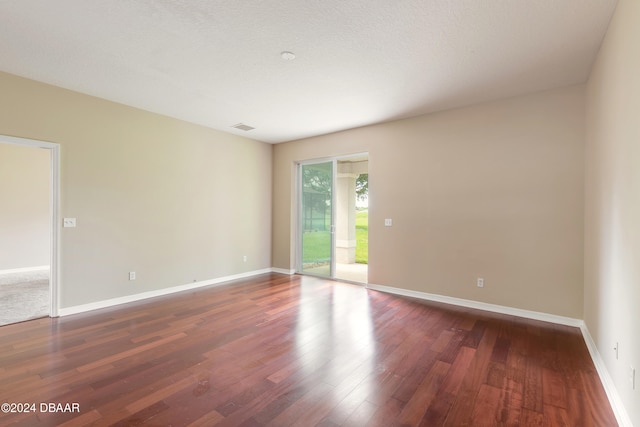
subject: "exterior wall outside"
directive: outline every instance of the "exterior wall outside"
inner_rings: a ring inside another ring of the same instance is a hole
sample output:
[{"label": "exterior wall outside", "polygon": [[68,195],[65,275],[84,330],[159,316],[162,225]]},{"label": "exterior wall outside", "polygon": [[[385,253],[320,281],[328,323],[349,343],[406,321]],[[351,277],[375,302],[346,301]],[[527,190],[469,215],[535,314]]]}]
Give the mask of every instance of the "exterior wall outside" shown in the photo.
[{"label": "exterior wall outside", "polygon": [[[583,284],[583,204],[584,85],[567,88],[409,119],[385,123],[274,146],[273,191],[273,266],[293,270],[295,262],[295,162],[304,160],[369,152],[369,283],[474,300],[576,318],[582,318]],[[476,288],[476,277],[485,278],[485,288]],[[384,227],[384,218],[393,219],[393,227]]]},{"label": "exterior wall outside", "polygon": [[[101,301],[271,267],[271,183],[272,145],[232,135],[0,72],[0,134],[58,143],[61,151],[61,217],[77,217],[77,227],[61,229],[61,308]],[[136,271],[137,279],[133,283],[128,280],[129,271]]]},{"label": "exterior wall outside", "polygon": [[336,263],[350,264],[355,263],[356,255],[356,202],[355,198],[356,192],[356,180],[360,174],[356,170],[352,170],[352,163],[338,161],[336,200],[337,207],[336,212]]}]

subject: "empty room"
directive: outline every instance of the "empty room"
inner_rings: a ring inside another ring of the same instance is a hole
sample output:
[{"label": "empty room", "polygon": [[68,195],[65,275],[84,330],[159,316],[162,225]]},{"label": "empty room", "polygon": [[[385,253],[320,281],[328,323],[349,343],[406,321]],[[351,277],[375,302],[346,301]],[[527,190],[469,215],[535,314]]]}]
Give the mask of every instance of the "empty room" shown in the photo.
[{"label": "empty room", "polygon": [[627,426],[640,425],[640,264],[640,125],[640,2],[632,0],[277,1],[24,1],[0,2],[0,211],[0,425],[41,426]]}]

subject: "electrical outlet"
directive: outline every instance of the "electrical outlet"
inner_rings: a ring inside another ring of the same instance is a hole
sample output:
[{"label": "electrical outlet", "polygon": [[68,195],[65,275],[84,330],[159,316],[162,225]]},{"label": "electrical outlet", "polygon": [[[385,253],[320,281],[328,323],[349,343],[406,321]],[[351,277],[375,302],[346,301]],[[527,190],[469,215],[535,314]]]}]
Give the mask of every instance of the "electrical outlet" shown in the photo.
[{"label": "electrical outlet", "polygon": [[132,271],[134,272],[129,272],[129,280],[131,281],[136,280],[136,272]]},{"label": "electrical outlet", "polygon": [[63,227],[66,228],[72,228],[76,227],[76,218],[64,218],[63,221]]},{"label": "electrical outlet", "polygon": [[247,262],[247,257],[245,254],[243,257],[243,262]]},{"label": "electrical outlet", "polygon": [[384,225],[388,227],[390,227],[394,224],[393,223],[392,219],[385,219],[384,221]]},{"label": "electrical outlet", "polygon": [[629,380],[632,390],[635,390],[635,369],[631,364],[629,367]]},{"label": "electrical outlet", "polygon": [[484,287],[484,279],[482,278],[477,278],[477,287],[482,288]]}]

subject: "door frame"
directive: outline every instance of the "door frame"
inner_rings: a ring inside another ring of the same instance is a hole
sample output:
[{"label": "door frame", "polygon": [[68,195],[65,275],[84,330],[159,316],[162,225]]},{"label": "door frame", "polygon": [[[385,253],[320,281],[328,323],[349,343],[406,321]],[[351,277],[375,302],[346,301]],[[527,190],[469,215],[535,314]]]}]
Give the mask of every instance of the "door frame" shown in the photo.
[{"label": "door frame", "polygon": [[31,139],[14,137],[5,135],[0,135],[0,143],[4,143],[28,147],[45,149],[50,150],[50,188],[49,195],[50,217],[50,255],[49,314],[50,317],[59,317],[60,297],[60,220],[60,145],[55,143]]},{"label": "door frame", "polygon": [[332,213],[331,238],[331,258],[330,279],[336,280],[335,274],[336,266],[335,251],[336,253],[335,229],[336,203],[337,165],[338,161],[365,156],[370,160],[370,155],[368,151],[349,154],[295,161],[295,193],[293,198],[295,206],[295,256],[295,266],[294,273],[326,278],[326,276],[315,275],[302,270],[302,187],[302,166],[306,165],[322,163],[333,162],[332,173],[332,190],[331,195],[332,199],[331,203]]}]

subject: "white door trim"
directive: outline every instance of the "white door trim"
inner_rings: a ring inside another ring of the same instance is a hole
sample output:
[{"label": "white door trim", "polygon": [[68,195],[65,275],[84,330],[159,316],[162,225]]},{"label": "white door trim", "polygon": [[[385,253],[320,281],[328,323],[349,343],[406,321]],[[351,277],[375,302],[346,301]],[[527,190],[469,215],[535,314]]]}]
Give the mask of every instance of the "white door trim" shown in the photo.
[{"label": "white door trim", "polygon": [[292,222],[292,226],[294,229],[295,242],[293,243],[294,249],[294,267],[293,272],[298,274],[313,275],[307,272],[302,272],[302,250],[301,246],[302,238],[302,226],[300,222],[301,216],[301,196],[302,190],[301,186],[302,178],[301,168],[305,165],[333,162],[332,185],[332,208],[331,259],[330,278],[335,280],[336,268],[336,235],[335,230],[336,210],[337,164],[339,161],[366,156],[369,161],[370,155],[368,151],[356,153],[307,159],[294,161],[295,174],[293,189],[292,206],[295,213],[295,217]]},{"label": "white door trim", "polygon": [[59,290],[60,286],[60,222],[60,148],[59,144],[31,139],[0,135],[0,143],[4,143],[51,150],[50,151],[50,244],[50,317],[58,317],[59,313],[60,299],[60,294]]}]

